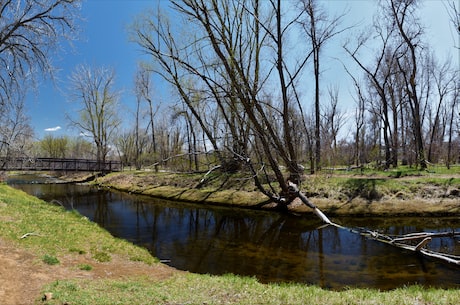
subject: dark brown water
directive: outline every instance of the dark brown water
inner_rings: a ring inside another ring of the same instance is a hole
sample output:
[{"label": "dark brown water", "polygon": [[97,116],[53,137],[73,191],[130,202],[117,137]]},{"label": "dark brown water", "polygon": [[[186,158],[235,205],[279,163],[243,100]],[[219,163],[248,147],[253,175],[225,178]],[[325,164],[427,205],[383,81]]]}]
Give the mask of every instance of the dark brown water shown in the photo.
[{"label": "dark brown water", "polygon": [[[386,290],[410,284],[418,284],[426,286],[460,288],[460,269],[424,258],[416,254],[371,240],[349,231],[330,226],[322,227],[322,223],[313,216],[297,216],[267,212],[187,204],[161,200],[98,189],[83,185],[55,184],[23,184],[11,177],[9,184],[47,201],[57,200],[68,209],[74,209],[104,227],[115,236],[126,239],[148,249],[155,256],[180,269],[198,273],[221,274],[230,273],[256,277],[262,282],[295,282],[313,284],[326,288],[340,289],[347,287],[366,287]],[[460,218],[391,218],[349,218],[333,219],[338,223],[354,228],[361,227],[389,234],[401,234],[424,231],[460,230]],[[443,238],[435,240],[429,244],[434,249],[460,255],[460,238]]]}]

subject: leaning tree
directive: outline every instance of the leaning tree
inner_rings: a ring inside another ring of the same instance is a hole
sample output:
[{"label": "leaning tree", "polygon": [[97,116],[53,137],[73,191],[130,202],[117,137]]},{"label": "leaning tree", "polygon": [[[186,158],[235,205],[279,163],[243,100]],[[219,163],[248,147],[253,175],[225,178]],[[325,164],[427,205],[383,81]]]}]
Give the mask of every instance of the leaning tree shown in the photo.
[{"label": "leaning tree", "polygon": [[[147,14],[138,17],[131,29],[131,37],[152,59],[153,70],[171,84],[196,122],[204,132],[220,163],[221,169],[234,170],[242,166],[249,168],[257,188],[271,200],[283,206],[291,201],[297,193],[292,194],[291,182],[299,184],[301,171],[298,150],[294,144],[301,130],[296,129],[302,110],[297,87],[303,69],[311,53],[305,45],[305,52],[295,53],[298,57],[293,59],[291,49],[287,47],[287,41],[305,12],[300,10],[297,14],[287,14],[288,6],[280,0],[260,1],[219,1],[186,0],[171,2],[173,10],[169,13],[175,20],[174,24],[168,21],[167,14]],[[219,118],[217,125],[213,125],[208,118],[217,114]]]}]

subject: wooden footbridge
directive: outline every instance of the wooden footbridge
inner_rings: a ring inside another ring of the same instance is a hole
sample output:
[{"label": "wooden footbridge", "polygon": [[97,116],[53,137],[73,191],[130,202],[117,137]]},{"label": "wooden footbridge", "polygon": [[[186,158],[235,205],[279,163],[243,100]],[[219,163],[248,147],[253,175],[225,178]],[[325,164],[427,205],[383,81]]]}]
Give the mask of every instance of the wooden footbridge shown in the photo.
[{"label": "wooden footbridge", "polygon": [[106,172],[121,171],[123,167],[121,162],[111,160],[103,162],[95,160],[85,159],[76,159],[54,158],[0,158],[0,170],[30,171],[91,171],[89,172],[97,171]]}]

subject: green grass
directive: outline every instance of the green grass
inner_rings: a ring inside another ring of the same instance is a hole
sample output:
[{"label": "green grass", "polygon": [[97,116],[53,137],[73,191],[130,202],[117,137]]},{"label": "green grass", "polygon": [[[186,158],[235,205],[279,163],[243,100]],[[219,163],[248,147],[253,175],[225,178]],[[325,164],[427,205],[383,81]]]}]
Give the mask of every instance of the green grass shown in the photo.
[{"label": "green grass", "polygon": [[[0,236],[13,240],[20,246],[33,250],[37,255],[42,256],[46,255],[58,258],[66,254],[72,253],[83,254],[87,253],[106,261],[110,255],[117,254],[136,261],[142,261],[149,264],[158,261],[150,255],[148,251],[139,248],[124,240],[114,238],[105,230],[75,211],[66,211],[63,207],[50,204],[5,185],[0,184]],[[21,237],[29,233],[28,237]]]},{"label": "green grass", "polygon": [[[454,165],[448,170],[446,166],[438,165],[430,165],[427,169],[423,170],[414,167],[404,166],[401,165],[396,168],[391,168],[387,170],[380,170],[375,167],[371,166],[365,167],[361,169],[356,169],[344,171],[333,171],[333,175],[362,175],[370,177],[388,177],[392,178],[413,177],[421,177],[435,175],[445,175],[460,174],[460,165]],[[332,171],[324,171],[325,174],[330,174]],[[341,167],[346,168],[345,165]]]},{"label": "green grass", "polygon": [[[456,177],[451,177],[447,174],[431,174],[425,173],[418,176],[405,174],[395,178],[392,173],[372,171],[372,174],[365,175],[349,173],[345,174],[341,173],[332,176],[321,174],[311,176],[307,176],[306,180],[303,184],[302,188],[309,197],[329,198],[344,201],[359,197],[369,200],[378,200],[386,195],[390,196],[399,193],[403,193],[409,198],[420,195],[421,189],[433,186],[439,187],[444,190],[451,188],[460,189],[460,178]],[[450,174],[455,174],[455,170],[451,170]]]},{"label": "green grass", "polygon": [[386,292],[381,292],[371,289],[346,289],[342,291],[328,291],[315,286],[296,284],[262,284],[252,278],[231,275],[217,276],[190,274],[181,274],[165,280],[153,283],[145,278],[128,279],[123,281],[113,280],[81,280],[58,281],[47,286],[48,291],[52,291],[55,299],[46,304],[59,304],[64,300],[70,304],[76,305],[105,304],[103,305],[130,304],[238,304],[244,305],[257,304],[375,304],[419,304],[448,304],[457,305],[460,297],[460,291],[456,290],[427,289],[419,286],[406,287]]}]

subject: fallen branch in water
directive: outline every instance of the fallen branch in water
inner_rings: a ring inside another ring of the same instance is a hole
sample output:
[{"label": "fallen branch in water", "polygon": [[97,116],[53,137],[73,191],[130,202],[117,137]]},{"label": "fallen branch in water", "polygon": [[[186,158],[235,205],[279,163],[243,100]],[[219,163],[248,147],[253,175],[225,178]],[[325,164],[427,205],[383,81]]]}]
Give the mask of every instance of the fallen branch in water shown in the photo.
[{"label": "fallen branch in water", "polygon": [[[350,231],[372,239],[381,242],[403,249],[422,254],[427,257],[446,262],[452,264],[460,266],[460,256],[430,250],[426,248],[427,244],[434,238],[443,237],[451,237],[460,236],[460,232],[453,231],[451,232],[440,232],[436,233],[424,232],[412,233],[399,236],[390,236],[373,231],[367,230],[350,230]],[[403,242],[416,241],[418,240],[422,240],[415,245],[411,245]],[[348,229],[346,228],[334,223],[330,224],[341,228]]]},{"label": "fallen branch in water", "polygon": [[[340,228],[349,230],[353,233],[356,233],[374,240],[407,250],[419,253],[425,256],[460,266],[460,256],[453,255],[434,251],[425,248],[432,239],[438,237],[449,237],[460,236],[460,232],[444,232],[432,233],[428,232],[412,233],[404,235],[392,237],[375,231],[365,230],[349,229],[333,222],[324,214],[298,189],[297,185],[289,181],[288,183],[291,193],[296,196],[306,205],[311,208],[316,215],[327,225],[331,225]],[[412,245],[404,243],[405,242],[416,241],[421,240],[415,244],[417,245]]]}]

